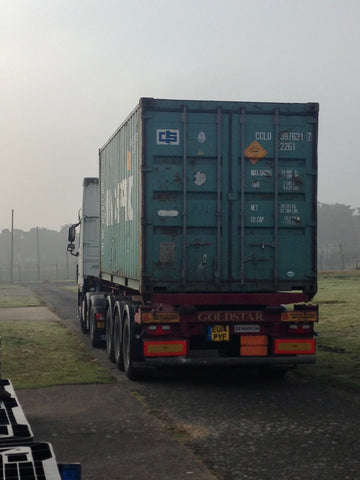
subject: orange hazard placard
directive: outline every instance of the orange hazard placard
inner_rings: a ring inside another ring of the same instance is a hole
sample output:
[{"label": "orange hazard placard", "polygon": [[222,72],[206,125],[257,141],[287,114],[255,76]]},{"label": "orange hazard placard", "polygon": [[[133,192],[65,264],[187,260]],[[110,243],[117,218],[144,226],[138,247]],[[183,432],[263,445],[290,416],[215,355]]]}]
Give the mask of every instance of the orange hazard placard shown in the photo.
[{"label": "orange hazard placard", "polygon": [[266,156],[267,155],[267,151],[265,149],[258,141],[254,140],[244,151],[245,157],[249,158],[252,164],[254,164],[259,160]]}]

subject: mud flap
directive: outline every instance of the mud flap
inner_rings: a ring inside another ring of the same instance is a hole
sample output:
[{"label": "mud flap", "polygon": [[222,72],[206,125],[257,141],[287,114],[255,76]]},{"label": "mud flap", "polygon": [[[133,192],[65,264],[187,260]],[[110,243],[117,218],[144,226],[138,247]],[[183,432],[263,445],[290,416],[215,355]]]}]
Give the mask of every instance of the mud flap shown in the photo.
[{"label": "mud flap", "polygon": [[97,293],[98,294],[91,295],[90,301],[89,320],[89,329],[90,339],[92,346],[97,347],[102,347],[105,342],[105,295]]}]

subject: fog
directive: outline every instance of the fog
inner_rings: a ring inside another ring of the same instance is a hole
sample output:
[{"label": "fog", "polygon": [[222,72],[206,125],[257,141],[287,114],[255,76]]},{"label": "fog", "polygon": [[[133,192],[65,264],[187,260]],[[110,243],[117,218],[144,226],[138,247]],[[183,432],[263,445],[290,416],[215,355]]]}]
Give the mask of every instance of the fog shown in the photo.
[{"label": "fog", "polygon": [[353,0],[206,0],[76,0],[0,0],[0,135],[1,189],[0,230],[10,228],[12,208],[16,228],[30,229],[36,226],[59,230],[64,225],[75,221],[80,206],[82,179],[86,176],[97,176],[98,150],[136,105],[140,97],[186,99],[291,102],[320,102],[319,163],[319,201],[326,203],[341,203],[355,207],[360,206],[358,151],[359,147],[358,123],[360,71],[358,56],[360,2]]}]

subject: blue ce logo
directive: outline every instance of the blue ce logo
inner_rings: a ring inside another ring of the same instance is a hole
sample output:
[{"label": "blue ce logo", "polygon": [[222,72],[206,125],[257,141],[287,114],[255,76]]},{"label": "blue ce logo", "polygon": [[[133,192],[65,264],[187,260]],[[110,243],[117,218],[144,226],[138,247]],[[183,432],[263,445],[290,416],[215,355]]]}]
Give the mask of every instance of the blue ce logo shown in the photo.
[{"label": "blue ce logo", "polygon": [[180,141],[179,143],[180,135],[179,130],[171,129],[157,129],[156,133],[157,139],[157,144],[160,145],[179,145]]}]

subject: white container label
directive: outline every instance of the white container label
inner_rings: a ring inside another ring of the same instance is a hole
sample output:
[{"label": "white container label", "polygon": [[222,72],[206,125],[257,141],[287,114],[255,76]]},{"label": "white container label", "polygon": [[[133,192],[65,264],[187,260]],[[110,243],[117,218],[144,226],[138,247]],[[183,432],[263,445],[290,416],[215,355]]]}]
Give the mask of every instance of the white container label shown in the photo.
[{"label": "white container label", "polygon": [[234,332],[237,333],[259,333],[260,331],[260,326],[258,325],[235,325],[234,328]]}]

